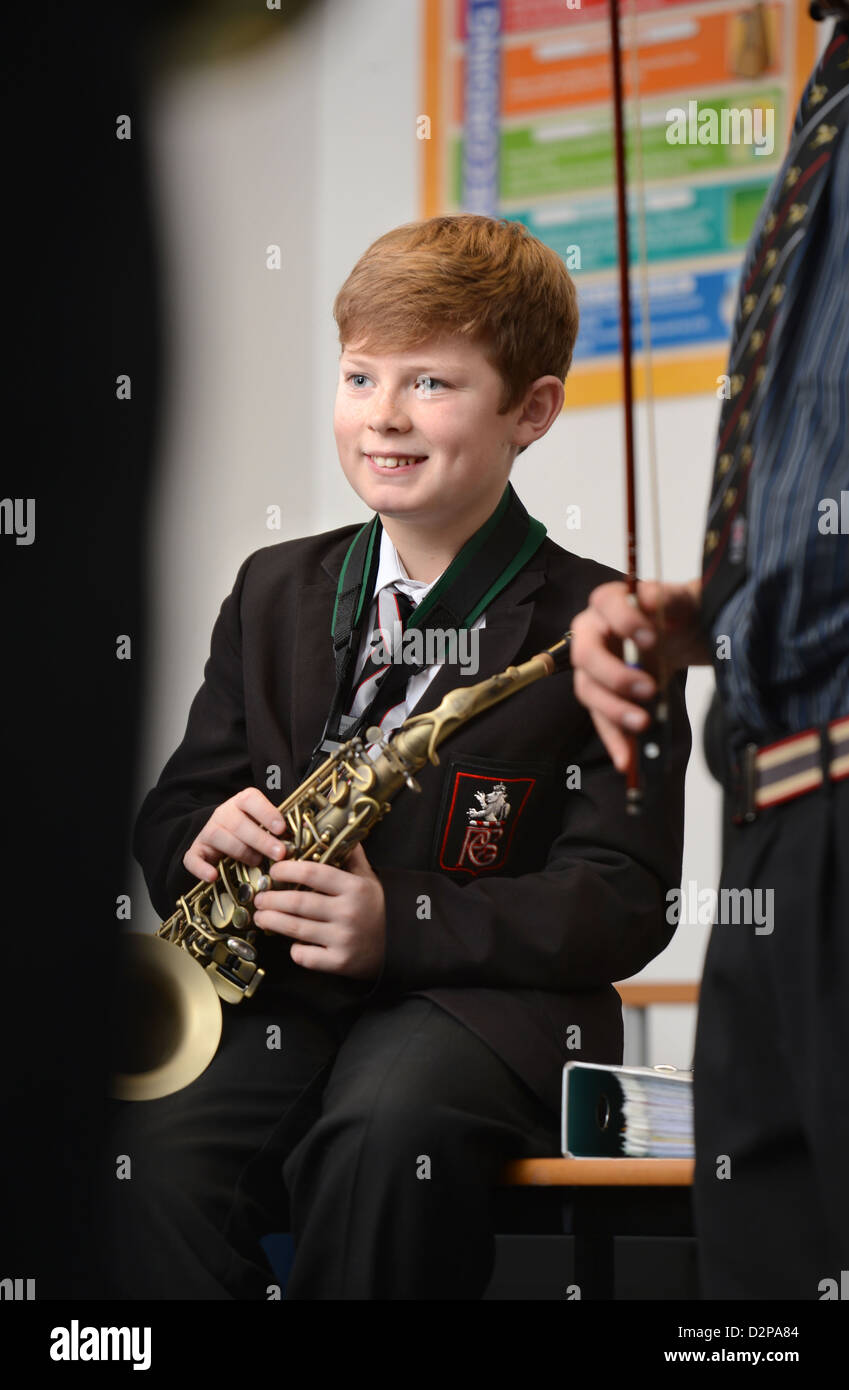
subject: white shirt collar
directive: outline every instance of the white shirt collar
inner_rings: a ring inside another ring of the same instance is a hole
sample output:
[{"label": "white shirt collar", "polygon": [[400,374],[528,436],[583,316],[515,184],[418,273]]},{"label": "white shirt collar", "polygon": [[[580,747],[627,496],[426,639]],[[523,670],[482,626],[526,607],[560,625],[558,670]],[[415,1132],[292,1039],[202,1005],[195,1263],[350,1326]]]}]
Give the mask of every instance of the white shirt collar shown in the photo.
[{"label": "white shirt collar", "polygon": [[378,569],[372,599],[376,599],[381,589],[394,583],[411,601],[416,606],[421,602],[440,576],[429,582],[418,581],[409,577],[402,563],[395,547],[385,528],[382,526]]}]

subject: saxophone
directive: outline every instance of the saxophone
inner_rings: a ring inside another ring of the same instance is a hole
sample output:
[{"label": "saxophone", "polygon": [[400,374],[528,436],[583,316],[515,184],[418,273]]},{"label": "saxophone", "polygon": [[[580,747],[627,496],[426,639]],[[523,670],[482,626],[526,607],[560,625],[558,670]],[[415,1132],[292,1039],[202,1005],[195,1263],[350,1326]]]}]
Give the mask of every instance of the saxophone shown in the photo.
[{"label": "saxophone", "polygon": [[[127,1066],[112,1076],[112,1095],[121,1100],[152,1100],[184,1088],[205,1070],[217,1051],[222,1025],[221,1002],[236,1003],[253,995],[266,974],[257,964],[257,929],[252,924],[254,895],[273,886],[266,859],[262,866],[249,866],[228,857],[219,861],[216,882],[199,881],[179,899],[175,912],[152,934],[124,932],[123,1024]],[[393,797],[405,786],[420,792],[414,774],[428,762],[438,765],[437,746],[461,725],[540,678],[569,667],[569,632],[520,666],[513,666],[473,686],[453,688],[435,709],[411,716],[387,738],[376,726],[340,745],[277,809],[287,826],[287,857],[341,866],[348,854],[390,810]]]}]

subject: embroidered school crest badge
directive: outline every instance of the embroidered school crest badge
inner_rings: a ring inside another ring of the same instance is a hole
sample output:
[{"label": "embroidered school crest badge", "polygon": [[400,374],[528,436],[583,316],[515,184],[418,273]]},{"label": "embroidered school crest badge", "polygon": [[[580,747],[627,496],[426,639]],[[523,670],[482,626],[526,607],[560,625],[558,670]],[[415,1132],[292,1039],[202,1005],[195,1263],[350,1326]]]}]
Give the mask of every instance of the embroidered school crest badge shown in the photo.
[{"label": "embroidered school crest badge", "polygon": [[506,820],[509,815],[511,807],[506,795],[506,787],[504,782],[497,782],[491,791],[475,790],[474,795],[479,804],[477,808],[473,807],[468,808],[469,821],[481,820],[488,824],[497,824]]},{"label": "embroidered school crest badge", "polygon": [[537,779],[533,777],[507,777],[489,776],[473,771],[456,771],[449,792],[445,824],[439,851],[439,864],[443,869],[464,871],[473,874],[486,870],[496,870],[506,863],[511,843],[520,818]]}]

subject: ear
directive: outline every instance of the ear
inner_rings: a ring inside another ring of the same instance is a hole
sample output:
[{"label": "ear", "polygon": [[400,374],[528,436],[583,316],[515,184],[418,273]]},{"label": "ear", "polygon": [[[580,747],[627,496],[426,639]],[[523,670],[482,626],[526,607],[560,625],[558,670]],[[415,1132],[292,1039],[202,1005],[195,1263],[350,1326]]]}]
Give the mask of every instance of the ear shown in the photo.
[{"label": "ear", "polygon": [[565,390],[563,382],[553,374],[536,379],[529,387],[519,412],[513,434],[513,442],[521,446],[519,451],[546,434],[555,420],[561,414],[565,397]]}]

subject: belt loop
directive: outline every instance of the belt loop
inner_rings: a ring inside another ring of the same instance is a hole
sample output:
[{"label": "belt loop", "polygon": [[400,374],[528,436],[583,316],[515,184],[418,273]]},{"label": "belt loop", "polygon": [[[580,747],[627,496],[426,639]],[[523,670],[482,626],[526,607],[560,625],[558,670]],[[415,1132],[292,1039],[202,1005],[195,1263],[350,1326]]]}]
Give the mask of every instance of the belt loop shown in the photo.
[{"label": "belt loop", "polygon": [[750,742],[743,747],[740,762],[737,769],[735,792],[736,805],[731,818],[735,824],[750,823],[755,820],[757,815],[756,802],[756,759],[759,745]]}]

